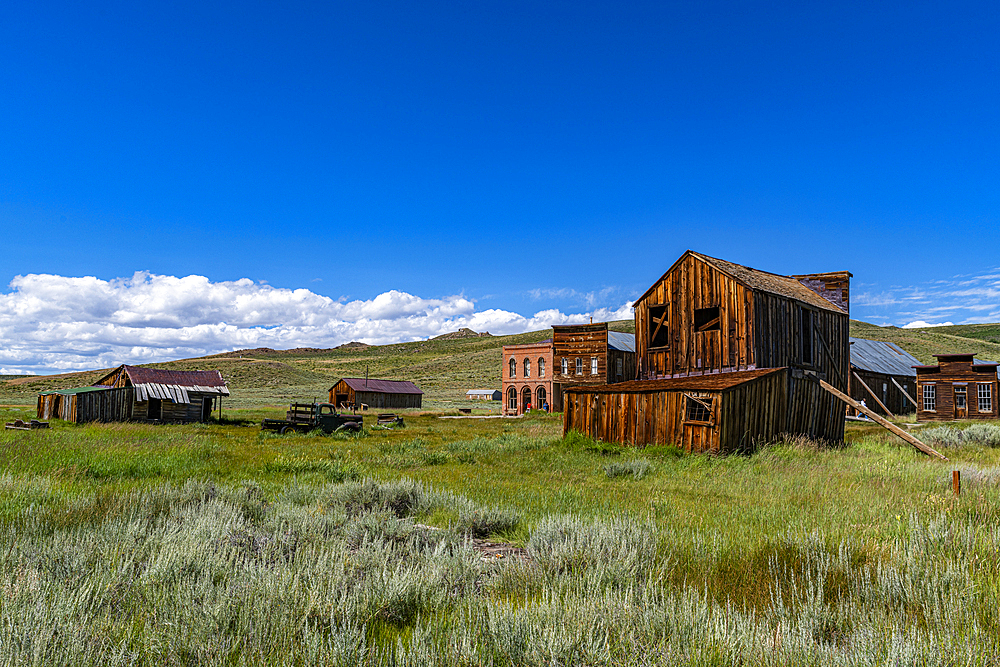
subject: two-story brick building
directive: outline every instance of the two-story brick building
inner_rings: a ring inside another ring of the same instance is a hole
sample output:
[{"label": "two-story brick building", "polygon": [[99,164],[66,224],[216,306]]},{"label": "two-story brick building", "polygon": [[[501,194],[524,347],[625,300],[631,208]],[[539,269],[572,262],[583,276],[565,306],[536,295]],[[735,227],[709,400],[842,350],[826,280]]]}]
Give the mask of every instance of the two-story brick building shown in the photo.
[{"label": "two-story brick building", "polygon": [[552,409],[553,382],[552,377],[553,351],[552,338],[536,343],[503,346],[502,375],[503,414],[510,415],[522,414],[530,409]]}]

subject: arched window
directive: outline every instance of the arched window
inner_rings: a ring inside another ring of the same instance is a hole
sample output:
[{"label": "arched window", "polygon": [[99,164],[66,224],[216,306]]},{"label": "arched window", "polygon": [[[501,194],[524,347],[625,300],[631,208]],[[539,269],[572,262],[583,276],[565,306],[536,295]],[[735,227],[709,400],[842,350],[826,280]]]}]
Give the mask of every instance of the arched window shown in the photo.
[{"label": "arched window", "polygon": [[539,409],[547,409],[547,403],[546,401],[547,397],[546,392],[544,387],[538,387],[537,392],[537,398],[536,407]]},{"label": "arched window", "polygon": [[568,375],[569,371],[568,370],[568,361],[566,358],[562,358],[561,361],[561,371],[562,375]]},{"label": "arched window", "polygon": [[577,357],[575,361],[576,361],[576,374],[578,375],[582,375],[583,373],[583,365],[582,358]]},{"label": "arched window", "polygon": [[538,378],[544,378],[546,369],[545,368],[545,362],[544,358],[538,358]]},{"label": "arched window", "polygon": [[516,412],[517,410],[517,392],[514,387],[510,387],[508,391],[508,410]]},{"label": "arched window", "polygon": [[529,358],[525,358],[523,362],[524,370],[524,377],[526,378],[530,377],[531,369],[531,363]]},{"label": "arched window", "polygon": [[514,378],[516,377],[516,367],[517,369],[516,360],[512,357],[509,361],[509,377]]},{"label": "arched window", "polygon": [[532,408],[532,402],[531,389],[528,387],[524,387],[522,391],[522,411],[526,412]]}]

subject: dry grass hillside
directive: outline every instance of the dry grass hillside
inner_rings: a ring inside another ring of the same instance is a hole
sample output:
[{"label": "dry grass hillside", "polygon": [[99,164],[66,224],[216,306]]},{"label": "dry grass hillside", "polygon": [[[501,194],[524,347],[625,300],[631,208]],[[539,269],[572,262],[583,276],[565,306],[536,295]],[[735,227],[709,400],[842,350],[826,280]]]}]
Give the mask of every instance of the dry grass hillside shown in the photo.
[{"label": "dry grass hillside", "polygon": [[[482,337],[465,334],[451,334],[424,341],[379,346],[347,345],[332,349],[310,349],[276,350],[261,348],[157,364],[156,367],[178,370],[218,369],[228,381],[233,395],[226,403],[230,407],[278,406],[293,400],[323,399],[332,385],[342,377],[364,377],[366,372],[373,378],[412,380],[425,392],[425,406],[434,409],[444,409],[467,404],[464,395],[471,388],[499,388],[503,345],[542,341],[552,335],[550,329],[520,335]],[[851,321],[852,336],[895,342],[925,363],[933,363],[933,353],[973,352],[982,360],[1000,361],[1000,324],[970,325],[913,330],[877,326],[858,321]],[[33,404],[39,391],[92,384],[105,370],[35,377],[0,378],[0,403],[26,405]],[[612,330],[634,332],[633,321],[612,322]]]}]

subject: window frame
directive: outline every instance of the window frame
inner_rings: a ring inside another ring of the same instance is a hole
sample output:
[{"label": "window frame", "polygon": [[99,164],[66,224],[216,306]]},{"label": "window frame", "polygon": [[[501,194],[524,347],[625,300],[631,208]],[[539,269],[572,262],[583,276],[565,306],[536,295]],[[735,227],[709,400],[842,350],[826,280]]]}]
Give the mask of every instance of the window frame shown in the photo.
[{"label": "window frame", "polygon": [[583,365],[581,357],[577,357],[575,361],[575,365],[576,375],[581,376],[583,375]]},{"label": "window frame", "polygon": [[524,370],[523,378],[531,378],[531,363],[530,358],[526,357],[523,361],[523,372]]},{"label": "window frame", "polygon": [[[714,396],[694,396],[684,393],[685,402],[683,422],[687,424],[710,425],[714,423],[713,419],[715,398]],[[708,408],[701,402],[708,402]],[[698,419],[703,416],[706,419]]]},{"label": "window frame", "polygon": [[[922,403],[922,411],[927,412],[936,412],[936,384],[923,384],[921,393]],[[928,408],[928,401],[931,406],[932,407]]]},{"label": "window frame", "polygon": [[[986,383],[977,383],[977,406],[979,414],[992,414],[993,410],[993,394],[992,390],[993,384],[991,381]],[[986,402],[986,408],[984,411],[983,406],[985,400]]]},{"label": "window frame", "polygon": [[[648,343],[648,349],[653,350],[658,350],[669,349],[670,345],[669,321],[669,303],[651,304],[647,307],[647,316],[649,321],[646,332]],[[665,334],[660,334],[662,344],[656,344],[655,340],[654,333],[659,333],[658,328],[664,330]],[[654,320],[654,308],[659,317],[658,320]],[[666,337],[665,343],[661,338]],[[658,323],[662,320],[662,324]]]},{"label": "window frame", "polygon": [[591,357],[590,372],[590,376],[595,376],[599,374],[599,361],[598,357]]},{"label": "window frame", "polygon": [[539,357],[537,362],[538,374],[538,378],[545,378],[546,366],[544,357]]},{"label": "window frame", "polygon": [[564,357],[561,360],[561,374],[565,376],[570,375],[569,370],[568,358]]}]

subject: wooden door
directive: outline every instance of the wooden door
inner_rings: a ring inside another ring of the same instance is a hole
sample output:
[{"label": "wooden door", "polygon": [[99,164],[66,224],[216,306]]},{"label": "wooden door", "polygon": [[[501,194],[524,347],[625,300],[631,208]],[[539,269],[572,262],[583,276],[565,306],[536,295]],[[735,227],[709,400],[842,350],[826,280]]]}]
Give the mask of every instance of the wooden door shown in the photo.
[{"label": "wooden door", "polygon": [[955,419],[963,419],[967,417],[967,387],[956,385],[953,387],[954,391]]}]

